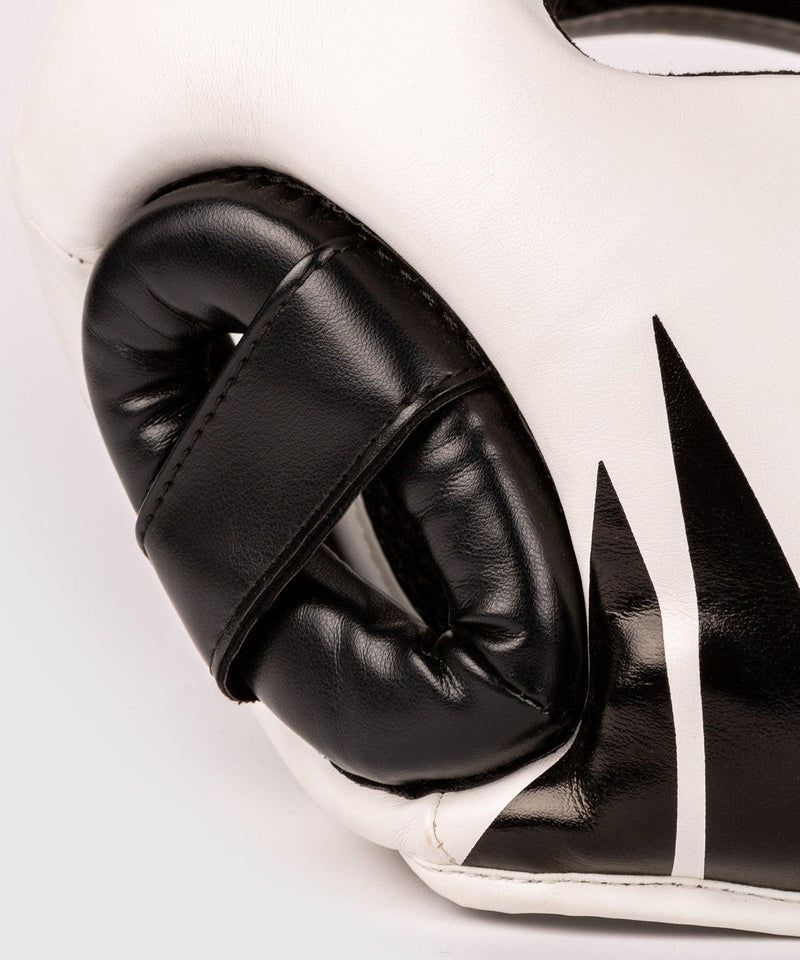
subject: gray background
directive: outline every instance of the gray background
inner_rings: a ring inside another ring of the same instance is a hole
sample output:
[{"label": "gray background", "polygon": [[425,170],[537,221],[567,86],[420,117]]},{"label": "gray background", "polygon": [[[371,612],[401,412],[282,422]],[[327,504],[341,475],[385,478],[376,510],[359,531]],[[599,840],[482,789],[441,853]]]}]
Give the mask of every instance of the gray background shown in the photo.
[{"label": "gray background", "polygon": [[[0,188],[0,238],[4,303],[0,363],[0,607],[2,611],[2,863],[5,917],[0,927],[0,948],[9,958],[81,955],[86,958],[266,956],[315,957],[609,958],[622,956],[767,958],[800,956],[799,943],[751,935],[606,921],[511,917],[466,912],[431,894],[394,854],[352,836],[306,798],[282,766],[250,713],[220,698],[134,542],[133,517],[50,325],[8,191]],[[649,63],[664,72],[800,65],[800,58],[707,43],[602,39],[591,46],[598,58],[620,65]],[[52,0],[30,0],[6,10],[0,40],[0,147],[5,155],[16,110],[53,5]]]}]

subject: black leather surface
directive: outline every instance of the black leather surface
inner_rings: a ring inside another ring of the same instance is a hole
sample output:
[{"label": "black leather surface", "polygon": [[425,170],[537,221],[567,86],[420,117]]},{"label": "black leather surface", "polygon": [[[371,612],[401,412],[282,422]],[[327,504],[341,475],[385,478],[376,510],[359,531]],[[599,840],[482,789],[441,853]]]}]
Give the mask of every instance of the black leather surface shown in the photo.
[{"label": "black leather surface", "polygon": [[610,478],[601,463],[598,476],[591,558],[589,655],[589,695],[578,735],[565,756],[520,794],[502,812],[469,855],[467,865],[542,873],[576,873],[668,875],[672,871],[677,813],[677,777],[675,735],[665,661],[661,615],[654,588]]},{"label": "black leather surface", "polygon": [[[416,562],[422,571],[439,580],[446,596],[445,625],[441,632],[400,612],[396,605],[358,579],[334,556],[322,550],[282,595],[264,626],[265,642],[254,645],[244,669],[262,698],[311,742],[324,743],[324,752],[343,768],[375,780],[400,784],[423,779],[431,789],[446,770],[449,779],[467,781],[492,768],[505,768],[531,754],[543,752],[563,741],[574,726],[584,680],[578,659],[564,658],[565,626],[575,614],[564,605],[560,583],[572,581],[572,558],[556,549],[562,522],[552,510],[552,490],[545,474],[531,469],[537,456],[526,431],[495,391],[482,391],[446,408],[400,450],[381,474],[398,510],[406,515],[418,532]],[[424,771],[420,764],[420,744],[428,755]],[[307,710],[307,697],[315,703],[314,711]]]},{"label": "black leather surface", "polygon": [[[700,673],[706,769],[706,825],[705,878],[781,890],[800,889],[800,588],[756,497],[696,385],[659,319],[654,325],[676,471],[697,593],[700,633]],[[611,483],[601,465],[598,483],[590,582],[590,688],[585,712],[575,742],[560,761],[511,801],[473,849],[466,861],[469,865],[534,872],[621,873],[663,875],[671,873],[676,829],[676,765],[674,731],[658,604],[650,579]]]},{"label": "black leather surface", "polygon": [[677,474],[697,592],[700,623],[700,660],[706,759],[706,877],[787,890],[800,890],[800,589],[763,510],[698,389],[661,323],[655,326]]},{"label": "black leather surface", "polygon": [[[92,401],[106,442],[140,517],[139,534],[177,608],[226,693],[240,698],[259,697],[344,771],[410,792],[483,779],[562,742],[577,721],[584,695],[585,655],[582,590],[558,497],[530,434],[491,366],[446,305],[400,260],[359,224],[304,186],[273,174],[234,171],[183,185],[155,199],[107,250],[94,275],[86,305],[84,352]],[[372,506],[379,532],[397,525],[414,532],[413,547],[393,543],[393,554],[420,580],[437,581],[438,609],[426,608],[429,623],[409,614],[347,567],[322,541],[339,515],[379,469]],[[228,333],[247,331],[234,352]]]},{"label": "black leather surface", "polygon": [[139,510],[139,538],[189,630],[224,690],[237,698],[248,696],[231,667],[249,630],[324,539],[360,490],[416,427],[442,405],[491,382],[492,376],[483,358],[442,310],[431,309],[411,284],[387,272],[376,242],[366,237],[346,237],[313,253],[294,268],[254,319],[241,342],[162,465]]}]

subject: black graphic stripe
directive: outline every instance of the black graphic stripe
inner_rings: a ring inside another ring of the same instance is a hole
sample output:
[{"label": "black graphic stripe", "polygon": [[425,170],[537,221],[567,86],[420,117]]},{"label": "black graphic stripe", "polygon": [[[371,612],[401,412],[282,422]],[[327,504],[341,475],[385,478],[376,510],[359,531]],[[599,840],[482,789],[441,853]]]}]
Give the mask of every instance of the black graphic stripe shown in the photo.
[{"label": "black graphic stripe", "polygon": [[698,598],[700,619],[700,657],[707,777],[707,826],[706,877],[789,890],[800,890],[800,590],[780,546],[748,482],[691,377],[661,323],[656,318],[655,329],[675,462]]},{"label": "black graphic stripe", "polygon": [[546,774],[519,794],[502,812],[468,856],[466,864],[536,873],[561,872],[669,874],[673,866],[677,803],[675,735],[666,672],[660,610],[654,588],[610,478],[601,463],[598,475],[591,560],[590,601],[590,688],[582,723],[571,749]]}]

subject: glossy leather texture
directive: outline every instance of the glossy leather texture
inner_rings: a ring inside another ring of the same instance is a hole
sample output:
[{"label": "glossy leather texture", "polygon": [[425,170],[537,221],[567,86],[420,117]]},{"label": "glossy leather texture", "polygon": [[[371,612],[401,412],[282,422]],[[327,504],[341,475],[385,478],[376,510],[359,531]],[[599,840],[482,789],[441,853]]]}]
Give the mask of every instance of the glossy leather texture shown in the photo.
[{"label": "glossy leather texture", "polygon": [[[407,792],[483,780],[563,742],[578,720],[585,689],[584,613],[580,580],[557,494],[530,433],[491,365],[451,311],[402,261],[356,221],[298,182],[262,171],[236,170],[181,184],[154,199],[109,247],[95,270],[86,302],[83,354],[93,405],[108,447],[139,515],[138,536],[223,691],[238,699],[259,698],[346,773]],[[378,534],[409,533],[391,546],[398,576],[428,621],[413,615],[352,571],[323,541],[344,510],[366,486]],[[244,334],[234,350],[229,333]]]},{"label": "glossy leather texture", "polygon": [[507,806],[469,855],[467,865],[542,873],[634,874],[665,875],[672,871],[677,810],[677,778],[675,734],[665,660],[660,607],[650,578],[608,473],[601,463],[598,473],[591,562],[590,597],[590,686],[586,709],[577,737],[565,756]]},{"label": "glossy leather texture", "polygon": [[[377,242],[364,235],[339,237],[304,257],[272,292],[163,463],[139,508],[138,537],[223,690],[239,699],[248,697],[232,665],[251,627],[322,542],[360,490],[414,429],[445,403],[488,385],[492,377],[482,357],[443,311],[432,310],[400,275],[387,282]],[[137,262],[123,240],[122,259]]]},{"label": "glossy leather texture", "polygon": [[[796,761],[800,730],[800,589],[754,492],[661,321],[655,318],[654,329],[676,471],[699,607],[701,682],[706,769],[706,879],[791,891],[800,890],[800,786]],[[590,687],[585,714],[573,745],[561,760],[511,801],[469,854],[466,864],[533,872],[667,875],[672,872],[677,792],[674,727],[658,601],[647,570],[609,478],[601,464],[598,482],[590,581]]]},{"label": "glossy leather texture", "polygon": [[800,589],[782,549],[746,477],[663,325],[656,323],[656,337],[690,555],[696,583],[700,621],[700,659],[706,764],[706,876],[713,879],[800,891],[800,780],[797,749],[800,742]]}]

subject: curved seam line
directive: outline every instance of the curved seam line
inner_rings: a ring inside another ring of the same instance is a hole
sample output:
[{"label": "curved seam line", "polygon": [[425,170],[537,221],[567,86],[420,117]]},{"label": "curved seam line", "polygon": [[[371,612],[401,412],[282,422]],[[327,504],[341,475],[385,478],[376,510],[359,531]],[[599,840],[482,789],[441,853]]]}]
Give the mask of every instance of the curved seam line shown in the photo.
[{"label": "curved seam line", "polygon": [[706,882],[680,881],[671,878],[645,877],[640,881],[626,881],[583,878],[579,876],[571,877],[513,876],[475,871],[468,867],[456,865],[458,869],[454,870],[444,866],[429,863],[412,856],[409,858],[423,871],[440,873],[448,875],[458,875],[508,883],[539,885],[558,884],[579,884],[597,886],[641,887],[652,886],[697,889],[735,894],[744,897],[752,897],[777,902],[800,904],[800,898],[780,897],[727,885],[710,885]]},{"label": "curved seam line", "polygon": [[433,813],[431,825],[432,834],[437,848],[441,850],[448,859],[451,864],[458,865],[458,861],[449,852],[440,836],[438,831],[437,820],[442,802],[445,796],[444,792],[440,792]]},{"label": "curved seam line", "polygon": [[[495,686],[503,692],[543,714],[551,716],[551,707],[549,703],[538,702],[533,696],[518,688],[500,674],[490,660],[482,655],[482,651],[476,647],[468,638],[465,642],[457,644],[459,649],[468,653],[471,657],[473,662],[488,683]],[[431,652],[432,656],[436,657],[438,647],[446,634],[442,634],[437,640]],[[457,638],[457,631],[449,631],[451,637]]]},{"label": "curved seam line", "polygon": [[20,205],[19,207],[20,211],[24,217],[42,238],[64,257],[74,261],[83,266],[93,267],[97,261],[73,254],[60,245],[34,218],[27,209]]}]

